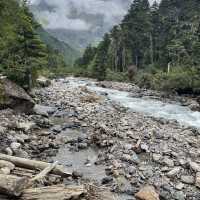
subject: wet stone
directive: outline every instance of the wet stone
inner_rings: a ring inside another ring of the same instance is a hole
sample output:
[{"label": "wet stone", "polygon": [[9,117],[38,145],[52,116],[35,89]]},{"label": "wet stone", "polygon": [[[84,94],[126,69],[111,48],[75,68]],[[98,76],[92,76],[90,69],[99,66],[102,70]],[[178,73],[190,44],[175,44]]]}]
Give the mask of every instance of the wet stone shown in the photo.
[{"label": "wet stone", "polygon": [[107,184],[113,181],[113,178],[109,176],[105,177],[104,177],[101,182],[103,185]]},{"label": "wet stone", "polygon": [[195,183],[196,187],[198,187],[200,190],[200,172],[197,172],[196,177]]},{"label": "wet stone", "polygon": [[156,162],[161,161],[159,160],[163,157],[159,154],[153,154],[153,161]]},{"label": "wet stone", "polygon": [[193,176],[189,176],[183,175],[181,176],[181,180],[183,183],[190,184],[194,184],[195,180]]},{"label": "wet stone", "polygon": [[53,126],[51,130],[56,133],[60,133],[62,131],[62,127],[59,125],[55,125],[57,126]]},{"label": "wet stone", "polygon": [[194,171],[196,172],[200,172],[200,165],[194,162],[191,162],[190,160],[189,164],[190,168]]},{"label": "wet stone", "polygon": [[166,157],[163,159],[163,163],[162,161],[163,164],[168,166],[169,167],[173,167],[174,165],[174,161]]},{"label": "wet stone", "polygon": [[175,177],[176,176],[180,173],[181,169],[180,167],[176,167],[172,169],[172,170],[167,173],[167,176],[170,177]]},{"label": "wet stone", "polygon": [[174,196],[173,194],[174,199],[179,200],[185,200],[186,196],[183,191],[178,191],[180,192],[175,192]]},{"label": "wet stone", "polygon": [[174,187],[178,190],[182,190],[183,189],[185,185],[183,183],[179,183]]},{"label": "wet stone", "polygon": [[154,187],[150,186],[146,186],[144,187],[135,195],[136,197],[137,198],[141,200],[160,200],[158,193],[156,192]]}]

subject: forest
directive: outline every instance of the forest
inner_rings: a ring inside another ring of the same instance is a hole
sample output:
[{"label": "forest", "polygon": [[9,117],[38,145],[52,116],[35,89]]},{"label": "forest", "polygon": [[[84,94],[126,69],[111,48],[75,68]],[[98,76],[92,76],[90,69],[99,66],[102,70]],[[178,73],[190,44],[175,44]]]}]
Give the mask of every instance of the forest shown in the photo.
[{"label": "forest", "polygon": [[[34,82],[37,76],[42,70],[49,69],[53,71],[58,67],[65,67],[66,63],[63,56],[60,52],[53,48],[47,43],[44,42],[38,33],[41,28],[39,24],[35,20],[32,13],[29,11],[28,4],[26,0],[21,1],[11,0],[8,1],[0,0],[0,25],[1,29],[0,34],[0,73],[24,87],[26,89],[28,89],[34,85]],[[44,30],[42,33],[44,34]]]},{"label": "forest", "polygon": [[81,58],[75,59],[81,55],[78,51],[73,49],[68,45],[54,38],[48,32],[47,33],[35,19],[28,6],[28,0],[12,0],[6,1],[0,0],[0,73],[20,84],[25,88],[29,88],[33,86],[37,75],[43,73],[64,75],[69,72],[81,76],[85,76],[95,78],[99,80],[107,80],[128,81],[128,73],[130,66],[134,69],[134,76],[132,81],[142,87],[158,90],[162,90],[187,94],[200,94],[200,5],[198,0],[162,0],[159,4],[155,2],[151,6],[148,0],[134,0],[128,12],[119,25],[115,25],[109,32],[105,34],[101,42],[96,46],[89,45],[85,50]]},{"label": "forest", "polygon": [[200,4],[198,0],[162,0],[160,4],[155,2],[151,7],[148,0],[134,0],[127,14],[119,25],[114,26],[110,32],[106,34],[97,47],[89,46],[86,49],[82,57],[76,61],[75,66],[81,69],[82,73],[88,76],[95,77],[101,80],[107,79],[125,81],[127,80],[127,73],[129,66],[134,66],[137,73],[134,77],[134,81],[141,86],[158,90],[163,90],[181,93],[200,93],[200,38]]}]

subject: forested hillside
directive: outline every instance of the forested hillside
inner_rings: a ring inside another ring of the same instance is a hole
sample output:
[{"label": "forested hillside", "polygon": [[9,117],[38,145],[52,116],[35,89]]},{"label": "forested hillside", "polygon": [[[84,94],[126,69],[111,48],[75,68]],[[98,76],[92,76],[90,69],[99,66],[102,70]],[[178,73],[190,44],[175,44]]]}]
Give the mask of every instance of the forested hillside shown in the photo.
[{"label": "forested hillside", "polygon": [[79,52],[71,47],[66,43],[62,41],[61,41],[56,38],[52,36],[45,30],[41,27],[40,26],[37,30],[37,32],[39,35],[42,41],[46,44],[51,48],[55,50],[56,51],[60,52],[62,54],[66,64],[71,65],[69,66],[73,65],[74,61],[79,57],[80,57],[80,52]]},{"label": "forested hillside", "polygon": [[[34,19],[33,15],[29,11],[26,0],[21,1],[13,0],[6,1],[0,0],[0,29],[1,27],[0,36],[0,73],[4,74],[21,85],[28,88],[33,84],[36,77],[39,71],[46,68],[50,69],[54,69],[58,67],[65,67],[67,57],[62,56],[66,53],[68,47],[69,51],[73,51],[71,48],[63,44],[62,43],[62,47],[59,42],[46,34],[42,31],[38,32],[39,28],[41,30],[40,26]],[[73,57],[70,53],[70,62],[72,62]]]},{"label": "forested hillside", "polygon": [[[123,80],[125,74],[130,65],[134,65],[138,72],[135,79],[141,86],[150,87],[154,89],[174,90],[181,93],[196,92],[200,92],[200,73],[199,69],[200,65],[200,5],[199,0],[162,0],[160,4],[155,3],[150,7],[148,0],[134,0],[127,14],[119,25],[115,26],[109,33],[105,35],[103,41],[99,44],[97,48],[88,47],[83,57],[76,62],[76,66],[82,66],[89,74],[102,80],[110,77],[111,73]],[[92,56],[87,57],[88,49],[93,50]]]}]

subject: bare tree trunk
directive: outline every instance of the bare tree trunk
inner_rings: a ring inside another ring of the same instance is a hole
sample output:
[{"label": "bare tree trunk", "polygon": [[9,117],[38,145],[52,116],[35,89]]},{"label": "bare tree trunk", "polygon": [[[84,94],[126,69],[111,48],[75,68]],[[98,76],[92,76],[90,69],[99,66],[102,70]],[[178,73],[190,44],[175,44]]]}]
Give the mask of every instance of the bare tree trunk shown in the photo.
[{"label": "bare tree trunk", "polygon": [[126,63],[126,50],[124,46],[123,49],[122,58],[123,72],[125,71]]},{"label": "bare tree trunk", "polygon": [[135,64],[138,68],[138,55],[136,55],[135,58]]},{"label": "bare tree trunk", "polygon": [[154,47],[152,34],[150,34],[150,52],[151,60],[151,64],[154,64],[154,49],[153,51]]},{"label": "bare tree trunk", "polygon": [[169,74],[171,70],[171,63],[169,61],[168,66],[167,74],[168,73]]}]

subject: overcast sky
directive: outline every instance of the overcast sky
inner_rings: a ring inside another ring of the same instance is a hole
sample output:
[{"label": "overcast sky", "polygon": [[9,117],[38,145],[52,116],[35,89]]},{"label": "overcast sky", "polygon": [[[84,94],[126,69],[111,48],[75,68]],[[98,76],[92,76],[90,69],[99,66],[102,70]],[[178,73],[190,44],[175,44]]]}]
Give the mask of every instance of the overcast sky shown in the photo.
[{"label": "overcast sky", "polygon": [[[103,20],[104,25],[107,27],[111,27],[115,24],[119,23],[119,22],[127,12],[132,0],[30,0],[32,5],[39,5],[40,1],[45,1],[47,5],[53,8],[52,10],[40,10],[35,13],[37,18],[38,18],[45,28],[52,29],[62,28],[66,29],[75,30],[88,30],[93,27],[92,20],[87,20],[81,17],[75,17],[78,16],[82,16],[83,13],[88,15],[92,17],[93,15],[95,16],[100,15]],[[154,0],[150,0],[150,4]]]}]

